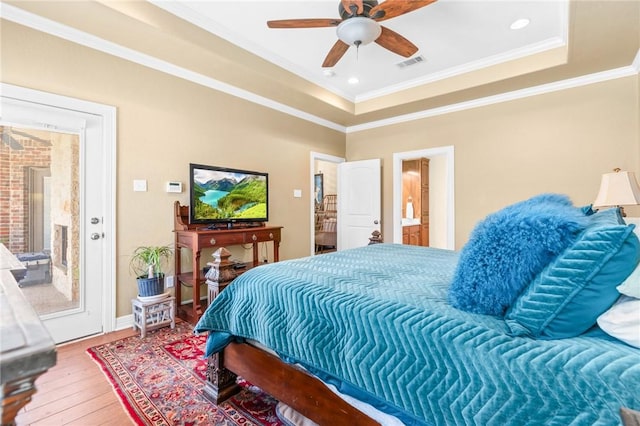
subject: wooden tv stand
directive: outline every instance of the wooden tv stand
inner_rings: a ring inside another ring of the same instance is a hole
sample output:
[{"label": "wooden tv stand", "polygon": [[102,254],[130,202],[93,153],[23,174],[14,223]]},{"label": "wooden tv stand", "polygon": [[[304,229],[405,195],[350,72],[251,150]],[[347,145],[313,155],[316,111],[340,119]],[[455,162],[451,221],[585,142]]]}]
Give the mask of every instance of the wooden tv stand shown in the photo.
[{"label": "wooden tv stand", "polygon": [[[188,206],[181,206],[177,200],[174,205],[175,211],[174,225],[175,239],[175,276],[177,313],[178,317],[192,324],[196,323],[204,312],[200,303],[200,286],[205,283],[204,273],[200,265],[201,250],[207,248],[222,247],[245,244],[252,244],[253,254],[253,261],[248,263],[246,267],[236,272],[240,273],[259,265],[258,250],[257,243],[273,241],[273,262],[279,262],[279,246],[281,239],[281,226],[237,227],[239,228],[209,230],[200,224],[189,224],[189,211]],[[192,267],[190,272],[182,272],[181,249],[187,249],[191,251],[192,261]],[[183,285],[192,288],[193,294],[193,301],[191,305],[182,305],[181,289]]]}]

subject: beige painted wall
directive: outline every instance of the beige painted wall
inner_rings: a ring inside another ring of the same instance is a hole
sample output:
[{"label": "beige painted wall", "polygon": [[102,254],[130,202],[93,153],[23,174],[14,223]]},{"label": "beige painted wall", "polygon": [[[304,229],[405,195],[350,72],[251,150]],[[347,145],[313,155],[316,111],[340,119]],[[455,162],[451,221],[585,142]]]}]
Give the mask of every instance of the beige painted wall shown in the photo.
[{"label": "beige painted wall", "polygon": [[[462,247],[476,222],[488,214],[506,205],[542,192],[556,192],[568,194],[577,205],[590,204],[596,197],[601,175],[616,167],[640,173],[640,151],[638,91],[638,75],[605,82],[498,104],[355,133],[348,133],[346,158],[350,161],[381,157],[383,170],[383,235],[387,241],[392,241],[392,153],[451,145],[455,146],[455,202],[456,248]],[[635,209],[628,209],[630,216],[640,216]]]},{"label": "beige painted wall", "polygon": [[333,194],[337,194],[337,165],[339,164],[321,160],[315,160],[315,169],[316,173],[323,173],[323,190],[324,195]]},{"label": "beige painted wall", "polygon": [[[173,204],[176,199],[188,205],[188,192],[173,196],[165,192],[164,187],[167,180],[179,180],[188,187],[188,163],[193,162],[269,172],[270,191],[270,223],[284,226],[280,258],[287,259],[308,255],[310,240],[309,157],[311,151],[344,157],[344,135],[340,133],[143,67],[6,21],[1,21],[2,82],[115,106],[117,110],[117,204],[116,315],[120,317],[131,313],[130,299],[136,296],[135,280],[128,271],[129,255],[136,246],[143,244],[165,244],[173,242]],[[133,179],[147,179],[149,192],[132,192]],[[303,188],[303,198],[293,198],[293,188]]]},{"label": "beige painted wall", "polygon": [[[392,201],[392,153],[450,145],[455,145],[456,195],[456,247],[462,247],[477,220],[509,203],[546,191],[565,192],[578,204],[587,204],[595,198],[601,175],[615,167],[640,172],[639,77],[635,76],[377,129],[347,134],[346,139],[342,134],[140,66],[2,20],[2,82],[117,106],[117,268],[116,275],[117,317],[130,314],[130,299],[136,295],[135,283],[128,270],[128,256],[136,245],[172,242],[172,206],[175,199],[187,204],[187,192],[177,196],[163,192],[166,180],[178,180],[187,183],[189,161],[265,171],[270,174],[270,223],[285,226],[281,254],[284,259],[308,255],[309,239],[309,153],[315,151],[354,160],[382,157],[383,173],[383,234],[391,235]],[[132,192],[132,179],[148,179],[149,191],[141,194]],[[303,188],[303,197],[295,200],[292,195],[293,188]],[[637,209],[628,209],[631,216],[640,216]]]}]

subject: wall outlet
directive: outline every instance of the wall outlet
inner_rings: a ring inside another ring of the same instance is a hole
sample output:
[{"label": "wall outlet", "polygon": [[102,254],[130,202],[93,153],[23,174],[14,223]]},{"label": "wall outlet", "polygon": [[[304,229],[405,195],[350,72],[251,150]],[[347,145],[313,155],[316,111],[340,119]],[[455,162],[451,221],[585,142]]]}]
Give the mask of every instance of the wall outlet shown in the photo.
[{"label": "wall outlet", "polygon": [[174,276],[166,276],[165,279],[165,286],[166,288],[170,288],[174,287]]}]

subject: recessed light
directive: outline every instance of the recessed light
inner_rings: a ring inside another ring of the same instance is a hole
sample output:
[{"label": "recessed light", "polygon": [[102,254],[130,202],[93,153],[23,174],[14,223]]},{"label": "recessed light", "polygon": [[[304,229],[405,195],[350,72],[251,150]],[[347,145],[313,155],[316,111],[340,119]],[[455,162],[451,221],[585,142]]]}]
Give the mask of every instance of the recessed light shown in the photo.
[{"label": "recessed light", "polygon": [[354,85],[359,83],[359,79],[356,77],[351,77],[348,79],[348,83]]},{"label": "recessed light", "polygon": [[510,29],[514,30],[518,30],[524,28],[529,25],[530,21],[528,18],[520,18],[522,19],[518,19],[515,21],[510,25]]}]

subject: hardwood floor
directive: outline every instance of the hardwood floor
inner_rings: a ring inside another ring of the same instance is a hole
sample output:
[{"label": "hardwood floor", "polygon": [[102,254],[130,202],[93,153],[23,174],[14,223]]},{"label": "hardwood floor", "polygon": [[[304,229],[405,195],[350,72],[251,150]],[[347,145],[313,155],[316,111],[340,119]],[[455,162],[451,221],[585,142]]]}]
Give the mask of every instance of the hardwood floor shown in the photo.
[{"label": "hardwood floor", "polygon": [[129,425],[133,423],[124,409],[101,369],[86,352],[87,348],[136,334],[132,329],[127,329],[63,345],[57,348],[57,364],[36,381],[37,391],[30,402],[21,410],[16,419],[17,426],[38,425],[42,426],[59,425],[95,426],[102,425]]}]

